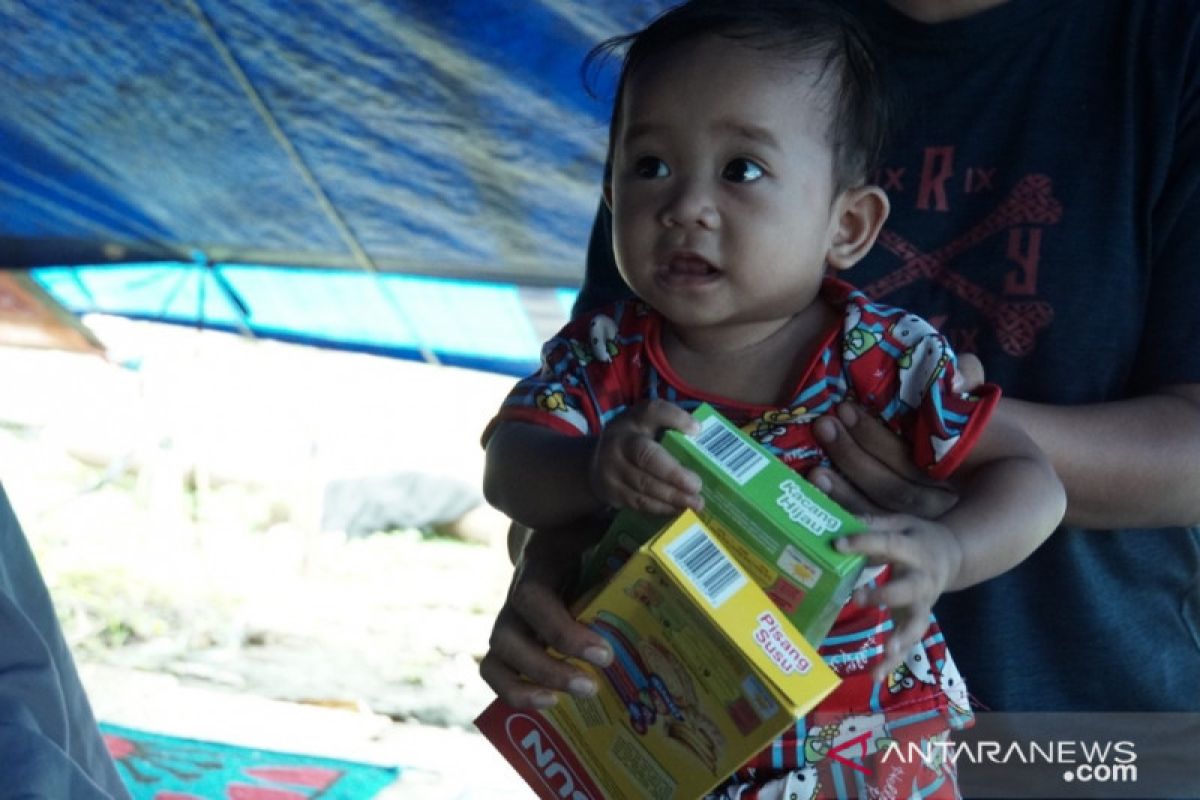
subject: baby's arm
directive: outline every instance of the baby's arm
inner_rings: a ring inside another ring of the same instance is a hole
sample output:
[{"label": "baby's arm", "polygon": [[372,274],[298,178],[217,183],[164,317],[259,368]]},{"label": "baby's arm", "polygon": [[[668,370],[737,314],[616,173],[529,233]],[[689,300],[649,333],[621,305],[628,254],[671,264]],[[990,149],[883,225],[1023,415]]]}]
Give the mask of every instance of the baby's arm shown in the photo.
[{"label": "baby's arm", "polygon": [[700,508],[700,481],[695,474],[683,468],[656,440],[665,427],[693,434],[698,424],[687,412],[662,400],[650,400],[637,404],[607,425],[599,436],[571,436],[536,424],[508,421],[500,423],[492,433],[486,448],[484,492],[489,503],[515,520],[533,528],[561,525],[606,508],[631,508],[651,514],[668,514],[686,507]]},{"label": "baby's arm", "polygon": [[505,421],[496,426],[487,442],[483,486],[484,496],[490,504],[513,519],[531,528],[552,527],[585,516],[601,509],[603,504],[592,491],[588,480],[589,468],[597,437],[571,436],[534,423]]},{"label": "baby's arm", "polygon": [[901,663],[905,654],[926,630],[931,606],[942,593],[971,586],[998,575],[1019,564],[1049,536],[1062,519],[1066,505],[1064,489],[1045,456],[1016,424],[998,408],[952,480],[960,489],[960,501],[934,522],[903,514],[885,514],[869,517],[869,532],[839,540],[840,550],[868,555],[873,563],[892,565],[892,579],[885,585],[864,591],[856,598],[860,603],[888,605],[892,610],[894,627],[875,677],[880,680]]}]

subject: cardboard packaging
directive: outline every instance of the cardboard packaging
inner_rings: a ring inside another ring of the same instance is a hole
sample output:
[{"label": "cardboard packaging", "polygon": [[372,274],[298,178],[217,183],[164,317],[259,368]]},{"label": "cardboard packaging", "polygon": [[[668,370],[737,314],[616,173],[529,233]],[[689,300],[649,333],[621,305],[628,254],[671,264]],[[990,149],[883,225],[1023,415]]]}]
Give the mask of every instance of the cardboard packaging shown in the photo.
[{"label": "cardboard packaging", "polygon": [[[840,553],[833,546],[834,538],[863,531],[863,524],[705,403],[694,412],[702,431],[694,438],[669,430],[661,440],[665,448],[702,479],[704,508],[699,517],[808,641],[820,643],[830,630],[840,609],[849,596],[865,564],[864,556]],[[594,586],[606,580],[630,554],[658,530],[664,520],[647,518],[632,512],[621,512],[583,567],[583,585]]]},{"label": "cardboard packaging", "polygon": [[830,693],[840,680],[696,515],[687,510],[636,551],[577,615],[612,644],[615,661],[602,671],[590,667],[601,690],[593,699],[561,696],[557,705],[543,711],[517,710],[496,701],[481,714],[475,724],[521,774],[540,798],[557,799],[700,798]]}]

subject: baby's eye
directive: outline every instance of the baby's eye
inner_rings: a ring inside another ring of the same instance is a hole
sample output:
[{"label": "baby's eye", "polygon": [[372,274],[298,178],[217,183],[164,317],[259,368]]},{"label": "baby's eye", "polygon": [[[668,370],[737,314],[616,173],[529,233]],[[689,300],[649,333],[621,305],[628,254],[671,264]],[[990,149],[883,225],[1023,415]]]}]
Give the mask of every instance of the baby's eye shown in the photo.
[{"label": "baby's eye", "polygon": [[746,158],[735,158],[726,165],[722,173],[723,178],[730,181],[740,183],[750,182],[760,179],[764,174],[764,170],[758,163]]},{"label": "baby's eye", "polygon": [[650,156],[644,156],[637,159],[634,165],[634,172],[638,177],[649,179],[666,177],[670,174],[670,170],[664,161],[656,157]]}]

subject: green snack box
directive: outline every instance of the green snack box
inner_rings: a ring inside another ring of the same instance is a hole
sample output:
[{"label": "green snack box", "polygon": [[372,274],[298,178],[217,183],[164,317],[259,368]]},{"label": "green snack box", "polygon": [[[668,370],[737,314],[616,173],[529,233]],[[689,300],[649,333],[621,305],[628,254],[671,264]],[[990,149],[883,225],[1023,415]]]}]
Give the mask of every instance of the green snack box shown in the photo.
[{"label": "green snack box", "polygon": [[[709,406],[705,403],[693,412],[702,429],[694,438],[669,430],[661,440],[665,448],[702,479],[704,508],[699,517],[809,642],[823,641],[866,563],[863,556],[838,552],[833,546],[834,538],[863,531],[864,525]],[[637,548],[661,529],[666,520],[626,511],[619,513],[583,568],[583,584],[590,587],[608,578]]]}]

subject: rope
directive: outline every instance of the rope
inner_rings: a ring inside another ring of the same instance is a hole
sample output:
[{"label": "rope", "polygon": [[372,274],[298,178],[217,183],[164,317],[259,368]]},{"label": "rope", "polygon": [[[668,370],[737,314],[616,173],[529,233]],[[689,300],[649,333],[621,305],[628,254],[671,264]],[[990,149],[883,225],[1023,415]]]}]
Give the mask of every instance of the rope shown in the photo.
[{"label": "rope", "polygon": [[377,267],[326,193],[305,161],[250,81],[239,63],[196,0],[184,0],[217,53],[297,172],[337,231],[360,267],[373,278],[373,282],[386,303],[417,339],[417,348],[426,363],[437,365],[441,362],[423,340],[417,327],[410,323],[402,308],[384,285]]}]

